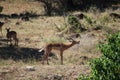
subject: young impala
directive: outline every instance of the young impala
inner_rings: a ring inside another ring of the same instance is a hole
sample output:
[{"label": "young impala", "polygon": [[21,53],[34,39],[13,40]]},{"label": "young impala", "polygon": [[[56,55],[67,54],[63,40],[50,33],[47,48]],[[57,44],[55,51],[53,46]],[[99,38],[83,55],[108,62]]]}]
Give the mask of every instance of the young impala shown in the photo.
[{"label": "young impala", "polygon": [[[52,50],[52,49],[59,50],[60,51],[61,63],[62,65],[63,63],[63,52],[76,44],[79,44],[80,41],[76,41],[72,39],[71,40],[70,42],[73,42],[71,44],[57,43],[50,43],[46,45],[44,49],[45,51],[45,52],[42,59],[43,61],[42,63],[44,64],[44,60],[47,60],[47,64],[49,64],[48,59],[48,57],[50,53]],[[42,51],[42,50],[41,49],[41,51]]]},{"label": "young impala", "polygon": [[9,40],[11,45],[12,43],[12,38],[15,42],[15,44],[13,45],[18,46],[18,40],[16,31],[10,31],[10,28],[6,28],[7,32],[6,36],[7,38],[7,45]]}]

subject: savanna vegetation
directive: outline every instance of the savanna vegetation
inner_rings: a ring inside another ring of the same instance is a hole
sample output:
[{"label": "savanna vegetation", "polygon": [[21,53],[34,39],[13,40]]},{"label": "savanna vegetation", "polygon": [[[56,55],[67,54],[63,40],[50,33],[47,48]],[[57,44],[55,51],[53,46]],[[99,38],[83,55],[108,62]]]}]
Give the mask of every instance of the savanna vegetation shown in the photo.
[{"label": "savanna vegetation", "polygon": [[[0,0],[0,31],[1,29],[0,36],[0,80],[119,80],[120,76],[120,48],[119,50],[120,44],[120,39],[119,41],[120,35],[120,0]],[[76,44],[63,52],[63,65],[60,64],[60,56],[59,51],[55,50],[51,51],[48,58],[50,65],[42,64],[42,58],[44,54],[45,50],[42,48],[47,44],[59,44],[63,43],[68,45],[71,44],[70,39],[72,39],[76,41],[80,41],[79,44]],[[14,44],[14,38],[11,45],[8,38],[13,37],[13,39],[16,35],[15,41],[18,41],[18,46]],[[6,33],[9,28],[10,30],[7,37]]]},{"label": "savanna vegetation", "polygon": [[119,49],[120,40],[119,42],[120,38],[119,40],[120,36],[120,32],[118,32],[109,36],[106,43],[102,44],[99,45],[99,47],[102,53],[102,56],[99,58],[97,58],[93,60],[90,62],[91,69],[91,73],[88,78],[88,76],[82,76],[78,79],[81,80],[119,80],[120,76],[120,66],[119,62],[120,64],[120,58],[119,60],[120,56],[119,50],[120,48]]}]

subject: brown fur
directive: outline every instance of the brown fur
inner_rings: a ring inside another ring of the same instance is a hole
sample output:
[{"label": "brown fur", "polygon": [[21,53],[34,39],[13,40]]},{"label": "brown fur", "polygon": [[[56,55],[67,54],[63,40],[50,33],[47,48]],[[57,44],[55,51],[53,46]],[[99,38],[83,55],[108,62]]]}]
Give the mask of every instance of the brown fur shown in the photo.
[{"label": "brown fur", "polygon": [[7,45],[9,40],[11,45],[12,43],[12,38],[15,42],[14,46],[15,45],[18,46],[18,42],[17,33],[14,31],[10,31],[10,28],[7,29],[6,27],[7,33],[6,35],[7,39]]},{"label": "brown fur", "polygon": [[71,44],[55,43],[53,44],[51,43],[46,45],[45,48],[45,53],[43,57],[43,65],[44,63],[45,58],[47,60],[47,64],[49,64],[48,59],[48,57],[52,49],[59,50],[60,51],[61,63],[62,65],[63,63],[63,52],[76,44],[79,44],[80,41],[75,41],[73,40]]}]

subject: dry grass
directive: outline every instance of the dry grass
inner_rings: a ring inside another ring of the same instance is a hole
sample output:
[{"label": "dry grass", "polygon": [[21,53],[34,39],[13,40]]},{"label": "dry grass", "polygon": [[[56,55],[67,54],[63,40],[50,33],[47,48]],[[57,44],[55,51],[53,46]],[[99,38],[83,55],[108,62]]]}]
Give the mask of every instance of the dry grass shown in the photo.
[{"label": "dry grass", "polygon": [[[120,29],[119,20],[114,21],[110,16],[107,15],[113,11],[107,10],[105,12],[101,13],[98,11],[94,12],[91,10],[86,13],[85,11],[84,14],[91,18],[92,21],[96,21],[96,25],[94,26],[99,25],[103,26],[102,30],[92,30],[93,26],[87,23],[85,19],[79,21],[83,24],[86,28],[88,28],[90,32],[87,32],[81,33],[81,39],[80,37],[76,40],[80,40],[80,44],[74,46],[64,52],[64,65],[60,65],[60,62],[59,51],[52,51],[57,55],[54,57],[50,57],[49,59],[50,65],[46,65],[42,66],[41,61],[34,59],[29,59],[25,60],[25,61],[21,59],[17,61],[12,58],[8,57],[8,59],[1,59],[0,66],[1,72],[5,65],[7,68],[11,69],[11,66],[15,66],[18,71],[14,71],[11,73],[5,74],[7,77],[5,79],[9,78],[9,80],[17,80],[17,78],[26,80],[33,80],[31,79],[38,80],[42,80],[47,77],[46,76],[51,78],[52,75],[59,74],[64,75],[66,80],[70,79],[68,80],[74,79],[69,76],[73,77],[77,76],[81,74],[89,74],[89,69],[87,65],[86,67],[87,62],[94,58],[99,57],[101,55],[100,51],[96,50],[97,44],[101,41],[105,41],[102,39],[105,39],[105,34],[107,34],[104,29],[106,29],[110,28],[110,30],[118,30]],[[38,53],[37,50],[42,47],[47,43],[54,42],[62,42],[67,44],[71,43],[70,42],[58,36],[59,32],[55,29],[55,23],[59,25],[63,25],[64,23],[64,18],[61,16],[48,17],[44,16],[41,16],[37,18],[30,18],[30,21],[25,22],[20,19],[9,19],[10,22],[6,23],[3,27],[3,31],[4,37],[2,37],[2,39],[6,39],[6,32],[5,28],[10,27],[12,31],[13,30],[14,30],[18,33],[19,43],[19,47],[12,48],[8,47],[5,41],[0,41],[0,55],[1,53],[3,57],[4,56],[3,54],[7,55],[13,53],[17,55],[29,54],[32,55]],[[39,6],[43,5],[42,4],[35,2],[29,2],[21,0],[16,0],[12,2],[12,0],[7,0],[7,2],[0,2],[0,5],[4,7],[3,12],[1,13],[5,14],[20,13],[26,11],[31,11],[39,13],[43,12],[43,8]],[[28,65],[32,65],[33,66],[35,65],[36,70],[32,72],[26,71],[24,67]],[[113,12],[119,13],[120,11],[119,9]],[[17,22],[21,23],[17,26],[16,24]],[[11,75],[15,75],[14,77],[10,77]],[[66,35],[68,34],[64,34],[62,35]]]},{"label": "dry grass", "polygon": [[39,13],[39,14],[44,12],[44,10],[42,6],[40,5],[43,5],[37,2],[30,2],[32,1],[29,2],[25,0],[5,0],[7,1],[2,1],[1,0],[0,5],[4,7],[3,11],[1,12],[5,14],[19,13],[27,11],[33,11]]}]

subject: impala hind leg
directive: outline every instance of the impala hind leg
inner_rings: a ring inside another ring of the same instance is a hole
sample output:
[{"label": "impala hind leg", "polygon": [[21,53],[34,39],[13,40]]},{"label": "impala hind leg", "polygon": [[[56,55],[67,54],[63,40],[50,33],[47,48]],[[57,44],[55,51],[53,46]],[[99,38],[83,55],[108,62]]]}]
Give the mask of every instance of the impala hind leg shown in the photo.
[{"label": "impala hind leg", "polygon": [[47,60],[47,64],[49,64],[48,58],[49,54],[48,50],[47,52],[46,50],[45,52],[42,59],[42,64],[44,64],[44,60]]},{"label": "impala hind leg", "polygon": [[45,56],[47,55],[44,54],[42,58],[42,64],[44,64]]}]

